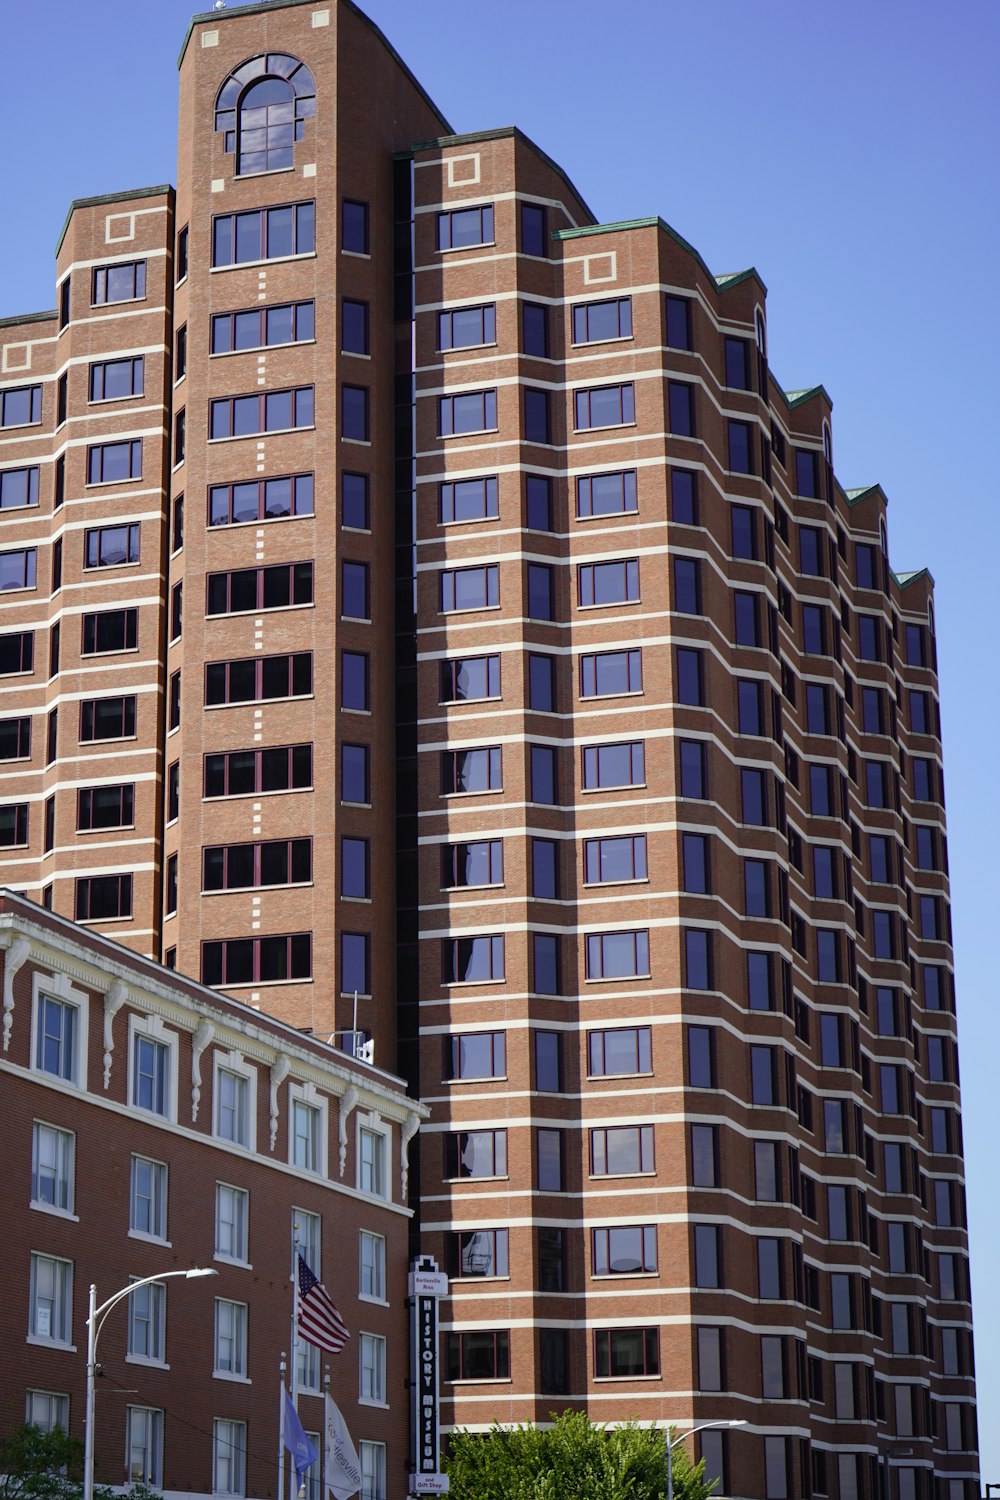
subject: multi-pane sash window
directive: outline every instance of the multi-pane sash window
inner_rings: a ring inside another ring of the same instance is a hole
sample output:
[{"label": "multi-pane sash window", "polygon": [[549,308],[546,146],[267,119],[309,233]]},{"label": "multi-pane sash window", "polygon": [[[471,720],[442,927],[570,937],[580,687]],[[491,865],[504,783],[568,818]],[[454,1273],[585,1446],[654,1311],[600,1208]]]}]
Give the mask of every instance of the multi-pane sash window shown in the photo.
[{"label": "multi-pane sash window", "polygon": [[133,1038],[132,1077],[131,1102],[133,1107],[160,1115],[166,1115],[168,1111],[171,1084],[170,1071],[170,1049],[166,1044],[137,1032]]},{"label": "multi-pane sash window", "polygon": [[87,484],[100,485],[142,478],[142,439],[124,441],[91,445],[87,451]]},{"label": "multi-pane sash window", "polygon": [[75,917],[77,921],[89,921],[119,919],[132,916],[133,877],[131,873],[103,876],[81,877],[76,880],[75,897]]},{"label": "multi-pane sash window", "polygon": [[205,705],[221,705],[310,695],[312,691],[312,652],[301,652],[290,655],[286,654],[207,664],[205,670]]},{"label": "multi-pane sash window", "polygon": [[627,470],[579,477],[576,482],[576,496],[577,516],[581,518],[635,512],[638,508],[636,470]]},{"label": "multi-pane sash window", "polygon": [[137,649],[138,611],[136,607],[85,614],[82,618],[82,656]]},{"label": "multi-pane sash window", "polygon": [[578,599],[580,607],[585,607],[635,601],[639,599],[639,559],[628,559],[590,564],[581,564],[578,568]]},{"label": "multi-pane sash window", "polygon": [[213,573],[208,574],[206,614],[210,616],[290,607],[313,602],[313,562],[304,562]]},{"label": "multi-pane sash window", "polygon": [[483,935],[463,938],[442,939],[442,979],[445,984],[488,982],[503,979],[505,970],[504,957],[504,935]]},{"label": "multi-pane sash window", "polygon": [[294,1100],[291,1109],[290,1134],[290,1155],[292,1164],[307,1171],[317,1172],[320,1168],[321,1160],[320,1130],[322,1117],[319,1109],[302,1100]]},{"label": "multi-pane sash window", "polygon": [[574,391],[574,430],[579,431],[635,423],[634,384],[628,383]]},{"label": "multi-pane sash window", "polygon": [[376,1300],[386,1300],[385,1240],[383,1236],[362,1230],[359,1239],[360,1274],[359,1295]]},{"label": "multi-pane sash window", "polygon": [[631,297],[625,297],[575,305],[572,310],[573,344],[580,344],[632,337],[632,320]]},{"label": "multi-pane sash window", "polygon": [[201,982],[211,986],[227,986],[250,983],[278,983],[311,978],[311,934],[266,936],[257,938],[237,938],[202,943]]},{"label": "multi-pane sash window", "polygon": [[243,1303],[217,1297],[215,1304],[214,1372],[245,1379],[247,1372],[247,1306]]},{"label": "multi-pane sash window", "polygon": [[128,1405],[126,1412],[127,1477],[130,1484],[159,1489],[162,1485],[163,1441],[163,1411],[158,1409]]},{"label": "multi-pane sash window", "polygon": [[278,432],[312,426],[314,422],[314,386],[303,386],[257,394],[215,399],[210,402],[209,436],[211,440],[254,435],[269,432]]},{"label": "multi-pane sash window", "polygon": [[584,840],[585,879],[587,883],[612,883],[645,879],[647,875],[646,838],[645,834]]},{"label": "multi-pane sash window", "polygon": [[208,522],[210,526],[240,524],[314,514],[314,482],[312,473],[210,486],[208,496]]},{"label": "multi-pane sash window", "polygon": [[654,1134],[652,1126],[621,1126],[590,1130],[590,1169],[592,1175],[627,1175],[654,1172]]},{"label": "multi-pane sash window", "polygon": [[212,265],[217,267],[310,253],[315,250],[315,202],[307,201],[297,204],[213,217]]},{"label": "multi-pane sash window", "polygon": [[462,393],[454,396],[443,396],[438,398],[438,436],[458,435],[496,430],[497,424],[497,394],[495,388],[483,391]]},{"label": "multi-pane sash window", "polygon": [[28,803],[0,805],[0,848],[26,846],[28,841]]},{"label": "multi-pane sash window", "polygon": [[77,831],[90,831],[107,828],[131,827],[134,822],[134,784],[84,788],[78,790]]},{"label": "multi-pane sash window", "polygon": [[659,1328],[646,1328],[600,1329],[594,1331],[594,1373],[597,1378],[619,1378],[624,1379],[660,1375]]},{"label": "multi-pane sash window", "polygon": [[144,391],[144,360],[142,356],[95,363],[90,365],[89,398],[91,402],[116,400],[142,395]]},{"label": "multi-pane sash window", "polygon": [[649,976],[649,933],[645,930],[590,934],[586,935],[586,972],[589,979],[615,979]]},{"label": "multi-pane sash window", "polygon": [[218,354],[314,340],[315,334],[314,302],[310,301],[275,305],[213,315],[211,319],[211,354]]},{"label": "multi-pane sash window", "polygon": [[312,842],[310,838],[277,840],[206,847],[203,852],[203,890],[221,890],[293,884],[308,882],[312,876]]},{"label": "multi-pane sash window", "polygon": [[204,764],[204,794],[206,798],[244,795],[312,787],[312,745],[304,744],[205,755]]},{"label": "multi-pane sash window", "polygon": [[245,1494],[246,1422],[224,1419],[215,1419],[213,1423],[213,1460],[212,1493],[216,1496],[241,1497]]},{"label": "multi-pane sash window", "polygon": [[508,1244],[508,1231],[504,1229],[481,1229],[452,1235],[449,1239],[450,1260],[449,1273],[455,1277],[506,1277],[509,1273]]},{"label": "multi-pane sash window", "polygon": [[498,482],[495,476],[442,483],[439,488],[440,518],[442,524],[446,524],[496,518],[499,514],[498,499]]},{"label": "multi-pane sash window", "polygon": [[138,523],[89,529],[85,532],[85,551],[84,568],[112,567],[139,561],[140,528]]},{"label": "multi-pane sash window", "polygon": [[161,1282],[134,1289],[128,1299],[128,1356],[146,1361],[162,1363],[165,1357],[165,1312],[166,1288]]},{"label": "multi-pane sash window", "polygon": [[496,607],[499,603],[499,569],[497,565],[442,570],[440,577],[440,607],[443,613]]},{"label": "multi-pane sash window", "polygon": [[507,1173],[507,1140],[506,1131],[501,1129],[451,1133],[445,1137],[445,1175],[451,1179],[464,1178],[504,1177]]},{"label": "multi-pane sash window", "polygon": [[588,1032],[588,1072],[591,1077],[626,1076],[651,1073],[651,1027],[630,1027]]},{"label": "multi-pane sash window", "polygon": [[361,1495],[359,1500],[386,1500],[386,1447],[385,1443],[361,1440],[358,1446],[362,1477]]},{"label": "multi-pane sash window", "polygon": [[37,548],[23,548],[0,553],[0,591],[36,588]]},{"label": "multi-pane sash window", "polygon": [[166,1238],[167,1220],[167,1168],[165,1164],[142,1156],[132,1155],[131,1162],[129,1227],[132,1232],[155,1239],[162,1240]]},{"label": "multi-pane sash window", "polygon": [[379,1131],[363,1127],[359,1131],[359,1159],[358,1186],[361,1191],[380,1197],[387,1196],[387,1148],[386,1137]]},{"label": "multi-pane sash window", "polygon": [[455,658],[440,663],[440,699],[442,703],[484,700],[501,697],[500,680],[500,656],[490,656]]},{"label": "multi-pane sash window", "polygon": [[610,696],[642,692],[642,649],[623,650],[582,655],[580,659],[580,697]]},{"label": "multi-pane sash window", "polygon": [[220,1067],[216,1073],[215,1124],[215,1134],[221,1138],[245,1147],[249,1146],[250,1106],[250,1081],[247,1077],[228,1068]]},{"label": "multi-pane sash window", "polygon": [[655,1272],[657,1268],[657,1233],[655,1225],[637,1225],[592,1230],[593,1276],[624,1276]]},{"label": "multi-pane sash window", "polygon": [[92,288],[91,297],[92,305],[102,305],[133,300],[142,300],[146,294],[146,260],[138,260],[114,265],[94,268],[92,275]]},{"label": "multi-pane sash window", "polygon": [[41,1205],[67,1213],[72,1213],[74,1205],[75,1155],[75,1137],[74,1133],[35,1120],[32,1135],[32,1173],[31,1202],[36,1205]]},{"label": "multi-pane sash window", "polygon": [[503,884],[503,840],[497,839],[442,846],[442,889],[484,886]]},{"label": "multi-pane sash window", "polygon": [[0,428],[37,424],[41,422],[42,385],[34,385],[0,391]]},{"label": "multi-pane sash window", "polygon": [[437,250],[450,250],[494,243],[494,212],[492,203],[486,205],[441,212],[437,215]]},{"label": "multi-pane sash window", "polygon": [[25,1423],[47,1434],[58,1428],[67,1434],[69,1430],[69,1397],[66,1395],[37,1390],[28,1390],[26,1394]]},{"label": "multi-pane sash window", "polygon": [[582,755],[582,776],[584,789],[614,788],[644,784],[644,741],[584,747]]},{"label": "multi-pane sash window", "polygon": [[39,466],[12,468],[0,471],[0,510],[36,506],[39,502]]},{"label": "multi-pane sash window", "polygon": [[446,1354],[446,1379],[450,1381],[481,1381],[506,1380],[510,1378],[509,1333],[505,1330],[495,1331],[478,1330],[467,1332],[455,1332],[447,1335]]},{"label": "multi-pane sash window", "polygon": [[216,1185],[215,1223],[215,1255],[243,1263],[247,1261],[249,1193],[244,1189],[219,1182]]},{"label": "multi-pane sash window", "polygon": [[63,1344],[70,1344],[72,1335],[72,1296],[73,1262],[32,1252],[30,1266],[29,1333],[32,1338]]},{"label": "multi-pane sash window", "polygon": [[386,1396],[386,1342],[383,1337],[362,1332],[359,1343],[360,1383],[359,1398],[362,1402],[366,1402],[384,1405]]},{"label": "multi-pane sash window", "polygon": [[452,1080],[503,1078],[506,1073],[505,1034],[501,1031],[453,1035],[446,1039],[445,1061],[447,1079]]},{"label": "multi-pane sash window", "polygon": [[79,1007],[43,994],[38,997],[36,1016],[35,1066],[37,1070],[71,1082],[78,1082],[79,1059],[78,1055],[80,1014]]},{"label": "multi-pane sash window", "polygon": [[443,794],[499,790],[502,786],[502,747],[485,747],[454,751],[441,752],[441,789]]},{"label": "multi-pane sash window", "polygon": [[438,313],[438,350],[445,351],[493,344],[496,340],[496,320],[495,303],[455,309]]}]

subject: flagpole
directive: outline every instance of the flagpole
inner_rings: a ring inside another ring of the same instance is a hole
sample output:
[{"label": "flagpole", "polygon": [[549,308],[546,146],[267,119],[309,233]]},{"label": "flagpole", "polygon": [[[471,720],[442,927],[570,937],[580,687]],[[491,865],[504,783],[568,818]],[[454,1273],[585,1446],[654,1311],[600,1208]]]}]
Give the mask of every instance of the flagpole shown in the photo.
[{"label": "flagpole", "polygon": [[285,1405],[284,1401],[286,1364],[284,1351],[282,1351],[279,1364],[279,1414],[278,1465],[278,1481],[277,1494],[278,1500],[283,1500],[284,1494],[284,1455],[285,1451],[284,1442]]},{"label": "flagpole", "polygon": [[321,1455],[321,1500],[325,1500],[329,1489],[329,1477],[327,1471],[327,1435],[328,1405],[330,1382],[330,1368],[328,1364],[324,1366],[323,1387],[323,1409]]},{"label": "flagpole", "polygon": [[[292,1350],[291,1365],[291,1402],[297,1414],[298,1388],[298,1336],[299,1290],[298,1262],[299,1256],[298,1223],[293,1223],[293,1301],[291,1343]],[[297,1500],[296,1470],[291,1463],[289,1481],[289,1500]]]}]

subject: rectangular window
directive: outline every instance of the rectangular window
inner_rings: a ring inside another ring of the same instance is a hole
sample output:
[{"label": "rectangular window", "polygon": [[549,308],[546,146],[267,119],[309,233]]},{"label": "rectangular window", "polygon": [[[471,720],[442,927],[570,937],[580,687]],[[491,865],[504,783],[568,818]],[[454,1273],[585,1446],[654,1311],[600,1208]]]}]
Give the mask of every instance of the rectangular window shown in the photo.
[{"label": "rectangular window", "polygon": [[478,1382],[510,1379],[509,1335],[507,1331],[478,1331],[450,1333],[446,1335],[446,1379],[453,1382],[460,1381]]},{"label": "rectangular window", "polygon": [[445,1137],[445,1174],[449,1179],[495,1177],[505,1177],[507,1173],[507,1143],[505,1130],[487,1130],[481,1131],[451,1133]]},{"label": "rectangular window", "polygon": [[36,1120],[33,1124],[31,1198],[32,1205],[44,1206],[71,1215],[74,1209],[75,1157],[75,1137],[73,1133]]},{"label": "rectangular window", "polygon": [[486,700],[500,697],[500,656],[491,656],[456,658],[440,662],[440,699],[442,703]]},{"label": "rectangular window", "polygon": [[134,783],[121,785],[80,788],[77,795],[77,830],[82,832],[110,828],[127,828],[134,824]]},{"label": "rectangular window", "polygon": [[210,402],[209,431],[210,440],[249,436],[270,432],[278,432],[314,426],[314,386],[303,386],[249,395],[214,399]]},{"label": "rectangular window", "polygon": [[243,1303],[220,1298],[215,1298],[214,1373],[245,1379],[247,1372],[247,1306]]},{"label": "rectangular window", "polygon": [[369,228],[369,206],[367,202],[346,199],[342,202],[341,225],[341,249],[345,252],[362,255],[368,255],[370,251]]},{"label": "rectangular window", "polygon": [[819,456],[815,451],[806,449],[795,449],[796,492],[800,496],[811,498],[819,498]]},{"label": "rectangular window", "polygon": [[443,396],[438,398],[438,436],[459,435],[497,430],[497,395],[495,389],[465,393],[454,396]]},{"label": "rectangular window", "polygon": [[273,520],[314,514],[314,482],[312,473],[289,476],[210,486],[208,494],[208,523],[211,527],[233,524],[246,524],[266,520]]},{"label": "rectangular window", "polygon": [[639,565],[638,558],[590,564],[578,565],[578,602],[581,608],[638,601],[639,597]]},{"label": "rectangular window", "polygon": [[450,938],[442,940],[442,980],[444,984],[493,982],[504,978],[505,971],[503,935],[483,935],[464,938]]},{"label": "rectangular window", "polygon": [[508,1277],[508,1231],[504,1229],[495,1230],[483,1229],[449,1235],[449,1274],[453,1277]]},{"label": "rectangular window", "polygon": [[693,706],[702,706],[704,692],[703,671],[703,653],[695,649],[679,647],[676,652],[675,690],[677,703]]},{"label": "rectangular window", "polygon": [[496,313],[495,302],[476,306],[458,308],[441,312],[437,316],[438,350],[443,351],[491,345],[496,342]]},{"label": "rectangular window", "polygon": [[499,568],[496,564],[485,566],[442,570],[440,577],[440,608],[442,612],[456,612],[497,607],[499,603]]},{"label": "rectangular window", "polygon": [[694,386],[676,381],[668,381],[668,406],[669,428],[672,435],[695,437],[694,396]]},{"label": "rectangular window", "polygon": [[10,804],[0,806],[0,848],[25,847],[28,842],[28,803]]},{"label": "rectangular window", "polygon": [[666,342],[668,347],[688,351],[693,348],[691,325],[691,299],[668,295],[666,299]]},{"label": "rectangular window", "polygon": [[87,485],[100,485],[134,480],[142,478],[142,439],[92,445],[87,448]]},{"label": "rectangular window", "polygon": [[[25,1422],[47,1434],[58,1428],[66,1434],[69,1430],[69,1396],[37,1390],[27,1390],[26,1395]],[[68,285],[68,279],[64,285]]]},{"label": "rectangular window", "polygon": [[525,478],[524,489],[525,517],[525,528],[548,532],[553,531],[552,504],[552,483],[550,477],[532,474],[527,474]]},{"label": "rectangular window", "polygon": [[441,212],[437,216],[437,250],[460,249],[492,244],[494,240],[494,212],[492,204]]},{"label": "rectangular window", "polygon": [[724,340],[725,374],[725,385],[731,389],[751,390],[749,351],[747,340],[727,336]]},{"label": "rectangular window", "polygon": [[352,441],[365,442],[370,441],[370,394],[367,387],[344,385],[341,389],[341,436]]},{"label": "rectangular window", "polygon": [[688,1041],[688,1063],[689,1085],[694,1088],[711,1088],[715,1086],[714,1051],[712,1029],[708,1027],[690,1025],[687,1029]]},{"label": "rectangular window", "polygon": [[312,745],[297,745],[206,755],[204,766],[204,794],[207,798],[306,788],[312,785]]},{"label": "rectangular window", "polygon": [[626,470],[578,477],[576,483],[576,509],[578,518],[637,512],[638,508],[636,470]]},{"label": "rectangular window", "polygon": [[385,1241],[383,1236],[365,1231],[360,1231],[359,1240],[359,1296],[383,1302],[386,1298]]},{"label": "rectangular window", "polygon": [[594,1378],[615,1379],[629,1379],[660,1375],[659,1328],[594,1329]]},{"label": "rectangular window", "polygon": [[579,390],[574,393],[574,427],[576,431],[631,424],[635,422],[634,384],[627,383]]},{"label": "rectangular window", "polygon": [[761,646],[760,621],[760,594],[756,592],[742,591],[734,591],[733,597],[735,630],[734,635],[735,643],[742,646],[757,647]]},{"label": "rectangular window", "polygon": [[500,746],[441,752],[441,787],[442,795],[500,790],[502,786],[502,752]]},{"label": "rectangular window", "polygon": [[166,1289],[162,1283],[154,1283],[143,1287],[136,1288],[128,1298],[128,1331],[127,1354],[131,1358],[153,1363],[164,1362],[165,1338],[165,1315]]},{"label": "rectangular window", "polygon": [[145,259],[93,268],[91,304],[98,305],[144,299],[146,294],[146,264]]},{"label": "rectangular window", "polygon": [[526,611],[528,618],[536,620],[553,620],[555,616],[555,570],[549,565],[529,563],[526,570]]},{"label": "rectangular window", "polygon": [[290,655],[278,655],[207,664],[205,670],[205,705],[210,706],[309,696],[312,692],[312,655],[309,651]]},{"label": "rectangular window", "polygon": [[360,1190],[378,1197],[385,1197],[387,1193],[386,1158],[386,1137],[379,1131],[362,1128],[359,1133],[359,1162],[358,1185]]},{"label": "rectangular window", "polygon": [[655,1225],[639,1225],[592,1230],[592,1260],[594,1276],[627,1276],[657,1272],[657,1241]]},{"label": "rectangular window", "polygon": [[213,1495],[227,1497],[243,1497],[245,1493],[246,1445],[246,1422],[226,1419],[214,1419],[213,1424],[213,1446],[212,1489]]},{"label": "rectangular window", "polygon": [[112,567],[139,561],[140,527],[138,523],[89,529],[85,533],[85,568]]},{"label": "rectangular window", "polygon": [[215,1241],[214,1252],[216,1256],[246,1264],[248,1256],[248,1223],[249,1193],[244,1189],[217,1181],[215,1208]]},{"label": "rectangular window", "polygon": [[72,1295],[73,1267],[72,1262],[32,1252],[30,1263],[29,1332],[32,1338],[60,1344],[70,1344],[72,1337]]},{"label": "rectangular window", "polygon": [[521,226],[521,252],[526,255],[548,257],[548,248],[546,230],[546,211],[544,206],[528,203],[522,203],[520,216]]},{"label": "rectangular window", "polygon": [[214,987],[251,983],[278,983],[311,978],[311,934],[301,934],[232,939],[202,943],[201,982]]},{"label": "rectangular window", "polygon": [[732,473],[751,474],[755,472],[754,466],[753,437],[751,425],[743,421],[729,420],[727,425],[728,431],[728,467]]},{"label": "rectangular window", "polygon": [[82,655],[103,654],[137,649],[138,609],[129,608],[82,615]]},{"label": "rectangular window", "polygon": [[615,1076],[622,1077],[652,1073],[651,1027],[632,1027],[588,1032],[588,1076],[595,1077]]},{"label": "rectangular window", "polygon": [[[22,549],[0,552],[0,592],[9,590],[32,589],[36,588],[36,575],[37,549],[33,548]],[[53,589],[59,586],[53,581]]]},{"label": "rectangular window", "polygon": [[645,782],[644,759],[644,741],[583,747],[582,755],[582,772],[583,788],[589,790],[618,788],[628,786],[641,786]]},{"label": "rectangular window", "polygon": [[249,568],[208,574],[206,585],[206,616],[213,616],[293,607],[313,603],[313,562],[303,562],[256,568]]},{"label": "rectangular window", "polygon": [[213,315],[211,319],[210,352],[215,355],[314,340],[315,334],[314,301],[279,304]]},{"label": "rectangular window", "polygon": [[654,1172],[654,1135],[652,1126],[623,1126],[590,1130],[590,1170],[592,1176],[648,1174]]},{"label": "rectangular window", "polygon": [[707,990],[712,987],[712,962],[711,933],[705,929],[697,928],[686,928],[684,932],[685,954],[685,986],[690,989]]},{"label": "rectangular window", "polygon": [[132,896],[133,876],[129,873],[104,876],[81,877],[76,880],[75,895],[75,920],[80,921],[93,921],[123,919],[132,916]]},{"label": "rectangular window", "polygon": [[94,363],[90,364],[89,398],[90,402],[118,400],[142,395],[144,383],[144,358],[136,357]]},{"label": "rectangular window", "polygon": [[167,1166],[163,1163],[134,1154],[131,1159],[129,1232],[153,1239],[165,1241],[167,1233]]},{"label": "rectangular window", "polygon": [[456,1081],[501,1078],[506,1077],[506,1060],[505,1037],[503,1031],[493,1032],[479,1032],[453,1035],[445,1040],[445,1076],[448,1081]]},{"label": "rectangular window", "polygon": [[[344,472],[341,476],[341,491],[342,503],[341,522],[344,528],[362,531],[370,531],[369,475]],[[311,475],[310,481],[308,514],[312,511]]]},{"label": "rectangular window", "polygon": [[499,513],[498,496],[498,482],[495,476],[442,483],[439,487],[440,518],[441,524],[449,524],[497,518]]},{"label": "rectangular window", "polygon": [[315,250],[315,202],[307,201],[301,203],[213,217],[212,266],[217,267],[310,253]]},{"label": "rectangular window", "polygon": [[586,935],[586,974],[588,979],[614,980],[632,977],[649,977],[649,936],[646,930],[633,931],[613,932]]},{"label": "rectangular window", "polygon": [[163,1410],[129,1405],[126,1409],[126,1451],[127,1477],[130,1484],[160,1488],[162,1484],[163,1444]]},{"label": "rectangular window", "polygon": [[642,654],[640,649],[604,652],[580,656],[580,695],[584,698],[617,695],[642,692]]},{"label": "rectangular window", "polygon": [[574,305],[572,309],[573,344],[582,344],[627,338],[632,337],[632,313],[630,296]]},{"label": "rectangular window", "polygon": [[441,848],[442,863],[441,878],[442,889],[503,885],[503,840],[496,839],[446,845]]},{"label": "rectangular window", "polygon": [[39,502],[39,466],[11,468],[0,471],[0,510],[36,506]]},{"label": "rectangular window", "polygon": [[537,653],[528,653],[528,706],[531,710],[543,712],[555,712],[556,706],[555,657]]},{"label": "rectangular window", "polygon": [[[541,358],[547,358],[549,353],[548,324],[548,308],[543,304],[524,302],[522,306],[522,348],[525,355]],[[483,342],[495,342],[495,337]]]},{"label": "rectangular window", "polygon": [[585,883],[614,883],[643,880],[647,878],[646,835],[621,836],[584,840]]}]

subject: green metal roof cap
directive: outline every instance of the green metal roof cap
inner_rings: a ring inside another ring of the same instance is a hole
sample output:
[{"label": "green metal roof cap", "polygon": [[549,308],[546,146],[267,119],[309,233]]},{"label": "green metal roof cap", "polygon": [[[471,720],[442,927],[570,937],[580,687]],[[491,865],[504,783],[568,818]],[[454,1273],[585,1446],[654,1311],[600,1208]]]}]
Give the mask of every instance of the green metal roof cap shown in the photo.
[{"label": "green metal roof cap", "polygon": [[23,314],[0,317],[0,328],[11,327],[31,323],[54,321],[57,316],[57,309],[53,309]]}]

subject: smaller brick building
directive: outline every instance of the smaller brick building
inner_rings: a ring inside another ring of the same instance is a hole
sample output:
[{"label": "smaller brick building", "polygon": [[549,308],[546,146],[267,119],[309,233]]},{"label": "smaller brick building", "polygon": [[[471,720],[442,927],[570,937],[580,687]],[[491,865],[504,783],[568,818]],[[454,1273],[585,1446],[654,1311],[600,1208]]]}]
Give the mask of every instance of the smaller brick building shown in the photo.
[{"label": "smaller brick building", "polygon": [[[307,1432],[320,1433],[325,1372],[363,1461],[366,1496],[405,1495],[408,1454],[406,1271],[408,1262],[407,1149],[425,1111],[408,1098],[399,1079],[182,977],[7,891],[0,897],[2,984],[0,1095],[5,1134],[2,1210],[6,1291],[0,1305],[0,1431],[9,1432],[26,1419],[83,1437],[88,1286],[96,1282],[99,1303],[133,1279],[200,1266],[219,1272],[212,1280],[171,1280],[128,1298],[111,1312],[100,1336],[96,1426],[96,1480],[114,1486],[136,1479],[184,1495],[276,1496],[277,1483],[279,1358],[291,1345],[293,1239],[332,1295],[352,1334],[343,1352],[330,1358],[299,1342],[299,1413]],[[320,1497],[319,1472],[310,1477],[309,1500]]]}]

